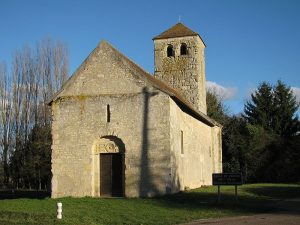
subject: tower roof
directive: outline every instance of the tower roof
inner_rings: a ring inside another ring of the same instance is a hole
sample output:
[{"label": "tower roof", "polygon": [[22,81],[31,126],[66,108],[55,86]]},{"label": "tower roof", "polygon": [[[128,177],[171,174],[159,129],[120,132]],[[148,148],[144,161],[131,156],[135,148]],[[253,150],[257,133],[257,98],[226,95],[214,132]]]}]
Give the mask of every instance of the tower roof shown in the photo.
[{"label": "tower roof", "polygon": [[178,37],[193,36],[199,36],[202,41],[203,41],[199,34],[193,31],[187,27],[183,24],[181,23],[177,23],[177,24],[168,29],[160,34],[154,37],[153,40],[161,39],[172,38]]}]

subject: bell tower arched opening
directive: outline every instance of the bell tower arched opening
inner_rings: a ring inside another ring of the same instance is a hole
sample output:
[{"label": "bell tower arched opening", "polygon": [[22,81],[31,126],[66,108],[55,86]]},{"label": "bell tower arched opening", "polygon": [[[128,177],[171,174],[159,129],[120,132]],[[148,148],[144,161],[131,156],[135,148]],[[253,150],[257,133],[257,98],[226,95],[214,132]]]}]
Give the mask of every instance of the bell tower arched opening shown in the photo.
[{"label": "bell tower arched opening", "polygon": [[205,55],[204,51],[206,46],[199,34],[191,30],[181,23],[177,24],[159,35],[153,38],[154,44],[154,51],[155,67],[154,76],[173,88],[183,97],[190,102],[193,107],[205,114],[207,114],[206,99],[206,88],[205,65]]}]

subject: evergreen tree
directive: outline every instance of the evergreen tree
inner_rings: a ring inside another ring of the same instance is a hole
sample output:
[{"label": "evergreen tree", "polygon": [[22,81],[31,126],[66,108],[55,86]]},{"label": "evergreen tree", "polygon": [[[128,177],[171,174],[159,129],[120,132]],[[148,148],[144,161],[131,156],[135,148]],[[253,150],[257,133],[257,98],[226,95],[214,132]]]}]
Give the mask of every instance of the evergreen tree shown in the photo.
[{"label": "evergreen tree", "polygon": [[272,125],[273,115],[275,110],[273,106],[273,96],[272,89],[271,85],[265,82],[261,83],[258,88],[253,95],[252,93],[251,96],[251,101],[247,101],[245,105],[244,112],[244,117],[248,123],[252,124],[253,125],[258,125],[262,127],[266,130],[272,130]]},{"label": "evergreen tree", "polygon": [[225,122],[226,118],[226,111],[227,111],[220,98],[218,98],[216,94],[213,93],[208,91],[206,94],[207,111],[207,115],[218,122],[222,124]]},{"label": "evergreen tree", "polygon": [[246,128],[248,133],[247,135],[248,147],[246,160],[248,163],[248,177],[250,181],[261,182],[271,182],[294,181],[300,180],[298,173],[293,173],[299,162],[299,133],[300,129],[298,117],[296,115],[299,106],[293,93],[289,87],[281,81],[278,81],[276,85],[272,87],[265,82],[260,85],[255,93],[251,95],[251,100],[245,104],[244,117],[247,122]]},{"label": "evergreen tree", "polygon": [[247,150],[246,126],[244,118],[237,116],[231,116],[233,117],[228,117],[223,127],[222,144],[223,153],[222,157],[223,163],[223,172],[241,172],[245,177],[247,174],[246,150]]},{"label": "evergreen tree", "polygon": [[299,122],[298,118],[295,114],[299,107],[299,105],[296,101],[296,98],[293,94],[291,88],[286,85],[281,81],[278,81],[276,86],[274,88],[269,84],[265,82],[262,83],[255,92],[254,94],[251,94],[251,100],[246,102],[244,109],[244,117],[248,123],[252,125],[261,126],[265,130],[273,133],[278,135],[282,137],[286,137],[294,135],[299,131]]},{"label": "evergreen tree", "polygon": [[29,136],[29,140],[27,144],[25,162],[27,165],[26,169],[27,175],[30,179],[31,182],[35,188],[40,190],[42,189],[46,189],[50,182],[51,176],[51,146],[52,140],[51,133],[51,129],[49,125],[36,125],[32,130]]},{"label": "evergreen tree", "polygon": [[273,128],[274,132],[282,137],[287,137],[294,136],[299,130],[299,123],[298,116],[295,115],[299,107],[299,103],[297,103],[296,98],[293,93],[290,87],[289,87],[281,81],[278,81],[276,87],[275,85],[273,96],[274,94],[273,101],[274,115]]}]

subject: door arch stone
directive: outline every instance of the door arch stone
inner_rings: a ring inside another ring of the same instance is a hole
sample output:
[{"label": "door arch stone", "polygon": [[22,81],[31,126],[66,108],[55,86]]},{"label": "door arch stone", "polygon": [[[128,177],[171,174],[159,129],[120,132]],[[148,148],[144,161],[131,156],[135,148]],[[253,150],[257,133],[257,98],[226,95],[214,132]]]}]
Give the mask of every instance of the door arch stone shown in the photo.
[{"label": "door arch stone", "polygon": [[122,194],[124,197],[125,189],[125,170],[124,172],[125,166],[125,145],[121,139],[115,136],[109,135],[105,136],[103,136],[95,140],[92,147],[92,195],[96,197],[100,197],[100,155],[103,154],[120,154],[122,159],[122,190],[123,194]]}]

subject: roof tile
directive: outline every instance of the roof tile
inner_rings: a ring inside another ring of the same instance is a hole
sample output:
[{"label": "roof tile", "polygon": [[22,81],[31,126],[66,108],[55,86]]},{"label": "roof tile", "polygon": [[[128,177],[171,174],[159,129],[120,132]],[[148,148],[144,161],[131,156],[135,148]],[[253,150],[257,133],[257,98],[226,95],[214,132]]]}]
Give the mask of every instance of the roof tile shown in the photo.
[{"label": "roof tile", "polygon": [[199,34],[193,31],[187,27],[183,24],[181,23],[177,23],[177,24],[153,38],[153,40],[159,39],[172,38],[176,37],[193,36],[199,36]]}]

